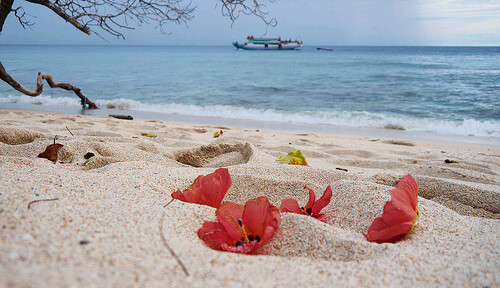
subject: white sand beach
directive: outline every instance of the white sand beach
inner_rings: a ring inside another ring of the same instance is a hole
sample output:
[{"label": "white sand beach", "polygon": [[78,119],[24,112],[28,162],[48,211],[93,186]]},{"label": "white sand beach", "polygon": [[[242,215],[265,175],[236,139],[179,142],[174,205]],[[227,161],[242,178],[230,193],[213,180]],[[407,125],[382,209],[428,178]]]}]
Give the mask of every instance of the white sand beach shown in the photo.
[{"label": "white sand beach", "polygon": [[[406,287],[500,287],[500,146],[371,137],[223,127],[144,120],[121,120],[116,118],[61,114],[52,112],[0,109],[0,287]],[[170,204],[172,191],[186,189],[198,175],[210,174],[220,167],[228,167],[233,183],[224,199],[243,204],[249,199],[265,195],[278,208],[283,198],[296,198],[301,205],[307,202],[306,184],[320,195],[329,184],[334,192],[331,202],[322,212],[327,214],[326,223],[303,215],[283,213],[281,225],[271,241],[259,249],[255,255],[244,255],[212,250],[196,235],[204,221],[215,221],[215,208],[173,200]],[[409,173],[418,181],[420,218],[412,232],[398,242],[380,244],[368,242],[362,234],[382,210],[399,178]],[[293,150],[301,150],[310,166],[282,165],[275,160]],[[54,141],[63,145],[56,163],[36,156]],[[221,137],[213,138],[213,133],[220,130],[224,132]],[[141,136],[149,132],[157,137]],[[85,159],[88,152],[96,156]],[[445,163],[446,158],[458,163]]]}]

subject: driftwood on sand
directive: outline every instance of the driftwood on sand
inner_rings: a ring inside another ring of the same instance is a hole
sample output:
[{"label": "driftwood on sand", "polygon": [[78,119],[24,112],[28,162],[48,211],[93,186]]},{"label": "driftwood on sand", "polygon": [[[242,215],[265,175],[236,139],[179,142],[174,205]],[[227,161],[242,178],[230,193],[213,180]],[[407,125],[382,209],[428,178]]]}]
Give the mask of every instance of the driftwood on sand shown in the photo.
[{"label": "driftwood on sand", "polygon": [[50,74],[42,74],[40,71],[38,74],[36,87],[33,91],[26,88],[12,78],[6,71],[4,67],[0,61],[0,78],[11,86],[18,91],[26,95],[34,97],[40,95],[43,91],[43,80],[46,80],[51,88],[60,88],[73,91],[77,96],[81,99],[83,108],[87,108],[98,109],[98,108],[92,101],[87,98],[81,93],[80,89],[68,83],[60,83],[54,82]]}]

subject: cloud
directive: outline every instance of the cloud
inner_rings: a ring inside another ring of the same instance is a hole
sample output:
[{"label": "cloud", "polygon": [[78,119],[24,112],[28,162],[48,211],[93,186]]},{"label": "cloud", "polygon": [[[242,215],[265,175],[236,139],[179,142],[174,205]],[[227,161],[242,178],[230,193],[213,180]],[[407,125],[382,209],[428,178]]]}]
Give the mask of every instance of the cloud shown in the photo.
[{"label": "cloud", "polygon": [[420,6],[420,12],[422,13],[422,17],[434,17],[438,16],[443,17],[477,17],[498,16],[500,12],[500,2],[496,1],[482,0],[473,0],[475,1],[467,0],[422,0]]},{"label": "cloud", "polygon": [[421,2],[420,9],[421,19],[432,18],[488,18],[490,17],[500,19],[500,1],[480,0],[425,0]]},{"label": "cloud", "polygon": [[426,39],[432,44],[475,45],[479,43],[485,45],[500,45],[500,1],[480,0],[423,0],[419,8],[419,15],[416,19],[419,23],[421,34]]}]

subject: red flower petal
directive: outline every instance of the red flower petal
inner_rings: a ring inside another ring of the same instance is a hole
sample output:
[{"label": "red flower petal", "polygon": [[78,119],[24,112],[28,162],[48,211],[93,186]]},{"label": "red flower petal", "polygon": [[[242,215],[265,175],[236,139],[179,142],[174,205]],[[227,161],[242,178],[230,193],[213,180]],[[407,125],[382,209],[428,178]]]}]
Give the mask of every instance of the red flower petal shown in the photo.
[{"label": "red flower petal", "polygon": [[413,219],[414,213],[418,213],[418,185],[415,180],[412,176],[408,174],[399,180],[396,186],[396,188],[390,191],[391,195],[391,200],[396,207],[405,207],[402,209],[407,209],[411,215]]},{"label": "red flower petal", "polygon": [[327,187],[322,197],[316,201],[315,198],[315,194],[313,190],[306,186],[303,188],[309,190],[309,198],[308,202],[304,208],[300,208],[300,207],[297,201],[293,199],[288,199],[282,200],[282,204],[280,206],[280,212],[289,212],[311,216],[321,221],[325,219],[326,215],[324,214],[320,214],[320,211],[329,204],[332,196],[332,191],[330,186]]},{"label": "red flower petal", "polygon": [[206,176],[200,175],[195,179],[195,180],[192,185],[189,186],[186,190],[182,191],[180,191],[180,189],[175,192],[171,194],[172,198],[180,200],[185,202],[201,204],[199,200],[197,199],[201,198],[201,191],[200,193],[202,181],[201,179]]},{"label": "red flower petal", "polygon": [[239,241],[246,236],[242,226],[242,219],[243,215],[244,207],[243,205],[227,201],[227,202],[222,203],[216,212],[217,218],[218,221],[232,240],[234,242],[230,244],[235,246],[235,243]]},{"label": "red flower petal", "polygon": [[394,190],[390,190],[391,196],[391,201],[387,202],[383,210],[384,220],[387,224],[392,225],[408,221],[416,222],[419,216],[418,207],[418,186],[412,175],[407,175],[400,179]]},{"label": "red flower petal", "polygon": [[234,245],[234,241],[227,233],[224,228],[220,223],[216,222],[212,222],[206,221],[200,229],[199,229],[198,233],[198,237],[208,242],[210,247],[217,248],[222,246],[220,245],[227,244]]},{"label": "red flower petal", "polygon": [[220,183],[220,189],[221,193],[218,194],[218,198],[217,196],[215,202],[221,203],[225,195],[231,186],[232,185],[232,181],[229,173],[227,168],[220,168],[215,171],[216,176],[220,177],[217,179],[220,179],[218,183]]},{"label": "red flower petal", "polygon": [[312,208],[316,200],[314,191],[306,186],[304,186],[304,189],[308,189],[309,191],[309,199],[307,203],[304,208],[307,210]]},{"label": "red flower petal", "polygon": [[299,207],[298,202],[294,199],[285,199],[284,201],[283,199],[279,209],[282,212],[290,212],[300,214],[306,214],[307,216],[307,213],[304,213],[302,209]]},{"label": "red flower petal", "polygon": [[383,221],[382,217],[377,217],[374,221],[370,227],[367,234],[363,233],[363,234],[367,239],[368,241],[373,242],[381,243],[388,242],[393,242],[400,239],[409,232],[412,228],[414,223],[412,221],[400,223],[395,225],[388,225]]},{"label": "red flower petal", "polygon": [[193,184],[183,191],[178,190],[171,194],[172,198],[186,202],[207,205],[216,208],[219,206],[232,183],[229,173],[227,168],[219,168],[215,172],[205,176],[201,175],[196,178]]},{"label": "red flower petal", "polygon": [[243,229],[239,224],[241,221],[244,206],[242,205],[227,201],[221,204],[216,213],[218,222],[212,222],[206,221],[198,232],[198,236],[211,244],[214,248],[219,249],[223,244],[233,246],[245,236]]},{"label": "red flower petal", "polygon": [[383,213],[382,215],[387,225],[396,225],[403,222],[409,221],[413,221],[417,216],[416,212],[408,209],[408,207],[402,206],[398,206],[394,205],[393,201],[388,201],[385,205],[383,209]]},{"label": "red flower petal", "polygon": [[391,190],[391,200],[385,203],[382,216],[375,219],[369,228],[367,233],[362,234],[370,241],[379,243],[396,241],[411,231],[419,216],[418,207],[418,185],[411,175],[407,175],[400,179],[395,189]]},{"label": "red flower petal", "polygon": [[322,221],[326,218],[326,214],[317,214],[315,218],[320,221]]},{"label": "red flower petal", "polygon": [[312,214],[315,215],[319,215],[319,212],[325,207],[329,204],[332,196],[332,191],[330,186],[328,186],[324,192],[324,193],[321,198],[316,201],[315,202],[312,207]]},{"label": "red flower petal", "polygon": [[270,239],[278,228],[281,221],[281,217],[278,209],[270,203],[266,195],[258,198],[247,201],[244,208],[243,217],[243,222],[247,229],[247,234],[253,235],[254,237],[259,236],[261,240],[259,242],[261,243],[255,248],[257,248]]}]

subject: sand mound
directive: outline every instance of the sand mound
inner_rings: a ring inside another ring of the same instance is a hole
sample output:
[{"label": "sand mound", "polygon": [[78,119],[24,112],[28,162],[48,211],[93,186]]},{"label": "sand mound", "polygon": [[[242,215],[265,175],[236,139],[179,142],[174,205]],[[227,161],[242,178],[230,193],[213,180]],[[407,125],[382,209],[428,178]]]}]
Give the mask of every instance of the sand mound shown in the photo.
[{"label": "sand mound", "polygon": [[492,213],[500,213],[500,190],[496,185],[478,184],[473,184],[465,182],[445,180],[432,177],[417,177],[420,186],[419,191],[419,196],[429,199],[442,199],[437,201],[449,200],[463,204],[458,207],[460,210],[465,205],[470,207],[483,209]]},{"label": "sand mound", "polygon": [[10,127],[0,126],[0,142],[11,145],[15,145],[31,143],[37,139],[44,137],[44,135],[38,132],[32,130],[19,128],[14,128]]},{"label": "sand mound", "polygon": [[332,261],[357,261],[380,257],[386,248],[380,245],[374,246],[373,244],[366,241],[362,234],[342,229],[329,225],[310,217],[289,213],[284,213],[282,217],[282,223],[280,229],[270,243],[262,248],[259,252],[263,254],[284,257],[301,257],[311,259],[320,259]]}]

